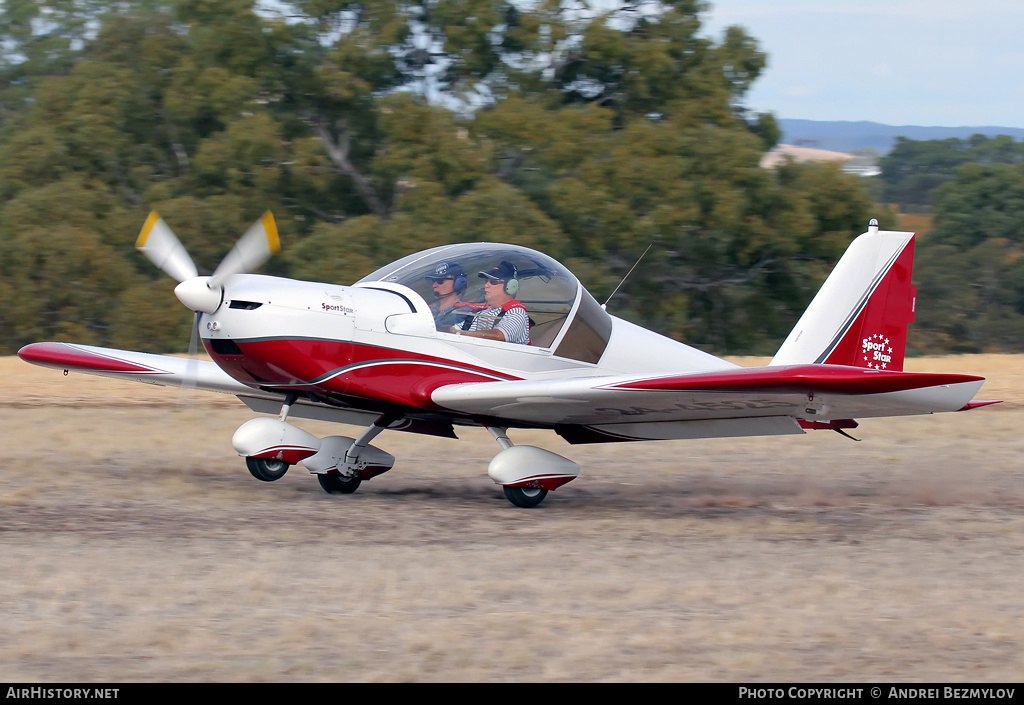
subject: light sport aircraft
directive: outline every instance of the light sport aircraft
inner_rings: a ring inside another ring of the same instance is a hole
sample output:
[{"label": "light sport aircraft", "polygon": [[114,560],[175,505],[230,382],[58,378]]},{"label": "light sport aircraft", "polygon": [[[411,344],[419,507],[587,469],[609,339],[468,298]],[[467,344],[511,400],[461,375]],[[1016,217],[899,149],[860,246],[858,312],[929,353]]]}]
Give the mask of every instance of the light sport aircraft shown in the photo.
[{"label": "light sport aircraft", "polygon": [[[532,508],[552,490],[578,477],[579,465],[548,450],[511,443],[508,428],[552,429],[571,444],[603,442],[799,434],[808,429],[846,430],[857,426],[855,419],[965,410],[993,402],[971,401],[985,379],[973,375],[903,373],[907,325],[914,317],[916,289],[911,285],[914,233],[881,231],[875,221],[848,249],[768,366],[743,368],[608,314],[565,267],[540,252],[509,244],[481,243],[448,245],[409,255],[347,286],[248,274],[279,248],[276,226],[269,212],[246,233],[211,276],[199,276],[195,265],[166,223],[153,212],[142,229],[137,246],[155,265],[180,282],[174,293],[192,312],[212,362],[55,342],[30,343],[19,351],[20,358],[39,365],[163,385],[195,384],[196,388],[233,394],[261,416],[247,421],[233,434],[233,445],[256,479],[273,482],[300,461],[328,493],[346,494],[393,466],[395,458],[369,442],[386,429],[456,438],[454,426],[486,427],[501,447],[487,469],[513,505]],[[502,266],[504,281],[489,278],[526,307],[530,322],[528,345],[477,337],[449,327],[437,330],[431,308],[433,282],[446,263],[456,269],[453,285],[467,301],[481,302],[484,276]],[[365,426],[358,438],[331,436],[321,439],[288,422],[293,416]]]}]

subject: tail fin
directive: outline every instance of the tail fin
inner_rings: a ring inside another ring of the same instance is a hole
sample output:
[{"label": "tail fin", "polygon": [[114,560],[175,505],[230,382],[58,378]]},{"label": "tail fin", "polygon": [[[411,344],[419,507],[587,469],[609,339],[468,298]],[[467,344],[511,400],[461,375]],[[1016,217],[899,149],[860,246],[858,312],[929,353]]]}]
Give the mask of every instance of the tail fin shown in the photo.
[{"label": "tail fin", "polygon": [[854,240],[777,353],[771,365],[822,363],[902,371],[906,346],[907,326],[914,318],[916,288],[911,285],[915,234],[910,232],[880,231],[873,219],[869,230]]}]

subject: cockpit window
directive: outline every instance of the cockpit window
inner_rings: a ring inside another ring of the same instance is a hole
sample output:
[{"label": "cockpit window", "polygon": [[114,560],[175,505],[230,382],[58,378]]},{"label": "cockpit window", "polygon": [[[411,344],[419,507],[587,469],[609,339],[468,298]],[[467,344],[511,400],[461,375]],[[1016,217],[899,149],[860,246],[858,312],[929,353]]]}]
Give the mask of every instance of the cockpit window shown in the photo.
[{"label": "cockpit window", "polygon": [[557,356],[569,358],[595,364],[599,361],[605,350],[611,335],[612,325],[611,318],[584,288],[582,292],[579,308],[569,328],[555,352]]},{"label": "cockpit window", "polygon": [[[461,300],[477,306],[460,309],[462,315],[471,318],[486,310],[484,295],[485,278],[478,276],[482,272],[489,272],[503,262],[511,263],[517,271],[518,290],[514,296],[526,307],[530,320],[530,344],[539,347],[550,347],[558,335],[573,308],[580,286],[575,277],[556,261],[541,253],[522,247],[490,243],[471,243],[436,248],[408,256],[382,268],[362,279],[359,283],[378,281],[395,282],[413,289],[429,303],[436,302],[433,282],[449,270],[464,273],[464,278],[453,277],[454,283],[459,284]],[[446,272],[439,272],[439,267],[445,268]]]},{"label": "cockpit window", "polygon": [[[534,250],[513,245],[492,243],[467,243],[439,247],[407,256],[364,277],[359,283],[394,282],[415,290],[429,305],[436,302],[434,281],[449,280],[458,289],[460,299],[469,305],[458,309],[457,314],[467,330],[470,324],[464,321],[486,310],[483,273],[491,272],[504,263],[514,265],[519,288],[514,297],[526,307],[530,322],[530,345],[544,348],[552,347],[573,311],[573,320],[553,354],[590,363],[597,363],[606,348],[612,328],[611,318],[565,267],[550,257]],[[449,331],[452,322],[444,318],[438,330]]]}]

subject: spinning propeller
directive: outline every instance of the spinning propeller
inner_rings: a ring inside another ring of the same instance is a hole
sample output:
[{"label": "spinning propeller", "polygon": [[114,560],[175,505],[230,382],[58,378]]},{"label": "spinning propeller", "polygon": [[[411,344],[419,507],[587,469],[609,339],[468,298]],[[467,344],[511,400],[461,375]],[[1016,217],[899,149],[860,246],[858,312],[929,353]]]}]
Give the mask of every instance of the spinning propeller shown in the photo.
[{"label": "spinning propeller", "polygon": [[262,265],[269,257],[281,249],[276,224],[269,210],[248,229],[217,267],[212,276],[199,276],[196,265],[173,232],[157,212],[152,211],[138,236],[136,246],[150,261],[167,274],[179,282],[174,293],[184,305],[197,313],[211,313],[217,310],[223,298],[223,284],[231,275],[250,272]]},{"label": "spinning propeller", "polygon": [[[151,262],[179,283],[174,294],[187,307],[195,312],[188,352],[188,360],[195,362],[201,313],[212,313],[218,309],[224,298],[223,284],[232,275],[250,272],[261,265],[281,248],[274,216],[268,211],[246,231],[220,263],[212,276],[200,276],[195,264],[182,244],[155,210],[150,213],[137,239],[136,246]],[[183,393],[190,397],[195,386],[196,366],[191,364],[182,385]]]}]

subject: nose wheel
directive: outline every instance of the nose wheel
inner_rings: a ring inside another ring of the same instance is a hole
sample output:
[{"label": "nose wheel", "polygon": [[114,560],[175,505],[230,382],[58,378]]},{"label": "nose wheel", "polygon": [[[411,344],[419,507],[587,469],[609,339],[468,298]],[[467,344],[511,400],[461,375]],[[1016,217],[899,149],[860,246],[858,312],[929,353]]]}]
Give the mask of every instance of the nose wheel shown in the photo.
[{"label": "nose wheel", "polygon": [[361,478],[357,476],[350,478],[343,478],[338,474],[317,474],[318,481],[324,491],[331,494],[350,494],[356,491],[361,483]]}]

